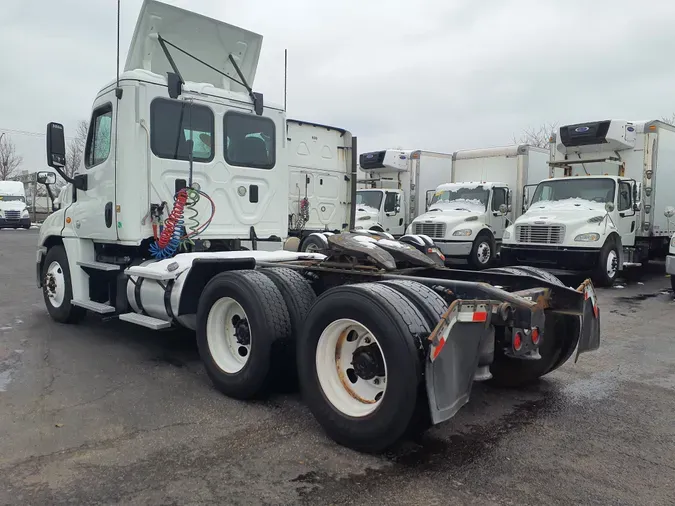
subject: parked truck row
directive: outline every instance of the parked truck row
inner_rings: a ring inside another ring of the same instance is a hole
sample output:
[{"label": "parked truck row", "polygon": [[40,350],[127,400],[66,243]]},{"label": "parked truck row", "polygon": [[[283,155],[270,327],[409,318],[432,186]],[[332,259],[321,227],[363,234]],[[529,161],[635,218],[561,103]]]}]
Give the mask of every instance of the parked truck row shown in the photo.
[{"label": "parked truck row", "polygon": [[[469,400],[473,382],[489,380],[499,385],[523,386],[560,367],[574,354],[598,349],[600,316],[591,280],[572,290],[543,270],[523,266],[470,271],[444,268],[419,249],[386,233],[349,233],[341,222],[348,216],[337,209],[348,185],[356,192],[355,153],[345,130],[287,121],[284,108],[265,102],[263,95],[252,90],[263,37],[252,32],[153,0],[144,0],[122,74],[100,90],[94,101],[82,168],[73,178],[65,174],[65,135],[61,123],[47,125],[47,163],[69,183],[60,193],[61,207],[46,219],[39,232],[35,270],[48,312],[57,323],[77,323],[88,312],[157,330],[178,326],[194,329],[202,363],[216,388],[227,395],[245,400],[259,395],[280,375],[297,375],[304,400],[325,431],[337,442],[362,451],[382,451],[406,434],[449,419]],[[407,191],[394,207],[404,224],[427,209],[416,175],[394,190]],[[493,227],[491,219],[508,214],[507,179],[485,188],[486,230]],[[277,244],[319,236],[326,240],[321,252],[259,251],[260,243]],[[436,208],[480,221],[481,210],[458,210],[440,190],[430,198]],[[498,188],[503,189],[497,212],[492,210]],[[328,190],[327,182],[337,180],[339,191]]]}]

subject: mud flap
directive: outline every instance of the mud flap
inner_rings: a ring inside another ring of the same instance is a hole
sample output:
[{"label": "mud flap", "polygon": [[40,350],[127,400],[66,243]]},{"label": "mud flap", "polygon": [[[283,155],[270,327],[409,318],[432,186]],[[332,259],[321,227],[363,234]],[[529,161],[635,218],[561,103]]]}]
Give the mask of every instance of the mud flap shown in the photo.
[{"label": "mud flap", "polygon": [[468,400],[479,360],[481,342],[491,336],[493,329],[490,325],[490,304],[486,302],[456,300],[450,306],[430,337],[432,341],[426,363],[425,380],[432,422],[436,424],[450,419]]},{"label": "mud flap", "polygon": [[594,288],[590,280],[586,280],[579,288],[578,291],[583,291],[584,296],[583,313],[579,338],[575,360],[576,363],[580,354],[585,352],[597,350],[600,345],[600,313]]}]

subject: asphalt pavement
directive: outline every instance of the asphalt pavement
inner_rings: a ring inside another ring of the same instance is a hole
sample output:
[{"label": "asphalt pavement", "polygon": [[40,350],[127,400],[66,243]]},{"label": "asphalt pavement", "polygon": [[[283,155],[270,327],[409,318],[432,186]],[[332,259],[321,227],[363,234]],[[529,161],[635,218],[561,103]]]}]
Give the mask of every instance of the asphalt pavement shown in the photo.
[{"label": "asphalt pavement", "polygon": [[188,332],[155,332],[91,316],[78,326],[60,325],[49,319],[35,281],[36,230],[0,231],[0,504],[195,504],[407,504],[500,505],[555,504],[675,505],[675,303],[661,263],[622,287],[598,290],[602,317],[602,348],[571,361],[533,387],[516,391],[475,385],[470,403],[452,420],[429,431],[419,440],[405,442],[384,456],[362,455],[337,445],[325,436],[296,392],[280,389],[264,400],[249,403],[228,399],[213,389],[200,364],[193,336]]}]

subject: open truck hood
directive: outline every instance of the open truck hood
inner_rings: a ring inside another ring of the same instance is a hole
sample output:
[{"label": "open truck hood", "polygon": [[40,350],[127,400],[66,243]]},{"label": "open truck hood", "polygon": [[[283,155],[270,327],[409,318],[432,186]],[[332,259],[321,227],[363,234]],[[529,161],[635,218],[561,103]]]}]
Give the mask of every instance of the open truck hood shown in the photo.
[{"label": "open truck hood", "polygon": [[[141,9],[130,45],[124,71],[143,69],[164,76],[172,69],[157,39],[157,33],[164,39],[239,81],[241,81],[229,60],[231,53],[248,83],[252,88],[262,44],[262,36],[229,24],[153,0],[145,0]],[[174,48],[167,46],[184,80],[199,83],[209,83],[215,87],[240,92],[247,92],[244,88]]]}]

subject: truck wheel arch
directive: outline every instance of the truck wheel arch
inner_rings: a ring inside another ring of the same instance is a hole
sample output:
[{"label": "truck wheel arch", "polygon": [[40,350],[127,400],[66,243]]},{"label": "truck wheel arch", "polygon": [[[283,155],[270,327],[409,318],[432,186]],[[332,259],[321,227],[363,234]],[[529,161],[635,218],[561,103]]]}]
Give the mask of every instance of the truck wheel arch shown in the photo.
[{"label": "truck wheel arch", "polygon": [[619,266],[618,270],[621,271],[623,270],[624,258],[624,254],[622,242],[621,237],[618,233],[614,231],[615,232],[611,232],[603,244],[603,245],[610,241],[612,241],[616,245],[619,258]]},{"label": "truck wheel arch", "polygon": [[178,315],[192,314],[196,314],[200,295],[209,281],[217,275],[225,271],[255,269],[255,260],[252,258],[197,258],[193,262],[181,291],[178,311]]}]

